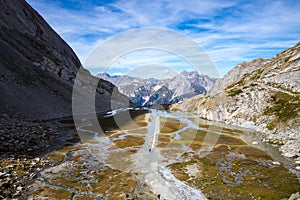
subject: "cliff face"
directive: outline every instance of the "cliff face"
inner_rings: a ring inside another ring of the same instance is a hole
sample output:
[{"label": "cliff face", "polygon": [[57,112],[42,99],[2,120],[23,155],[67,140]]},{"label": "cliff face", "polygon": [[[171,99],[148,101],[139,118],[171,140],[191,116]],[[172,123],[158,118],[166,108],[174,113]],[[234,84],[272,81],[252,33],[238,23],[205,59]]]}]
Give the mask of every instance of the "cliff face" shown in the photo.
[{"label": "cliff face", "polygon": [[[299,135],[300,131],[300,70],[300,42],[293,47],[286,50],[269,60],[265,60],[257,59],[249,63],[242,63],[229,72],[226,76],[217,83],[212,94],[208,95],[197,96],[182,103],[174,105],[171,109],[178,110],[189,111],[197,113],[201,116],[210,120],[220,121],[252,129],[266,133],[266,140],[272,143],[283,145],[281,149],[286,156],[300,159],[300,139]],[[242,72],[242,75],[233,75]]]},{"label": "cliff face", "polygon": [[[0,113],[23,119],[46,119],[72,115],[72,91],[77,72],[81,66],[80,62],[74,52],[46,22],[42,17],[23,0],[0,0],[0,91],[1,95],[0,102]],[[110,107],[111,92],[116,88],[112,84],[106,81],[100,80],[98,86],[96,94],[96,105],[97,111],[108,111]],[[119,94],[120,102],[124,102],[128,101],[126,97]],[[99,81],[86,72],[86,75],[92,80]]]}]

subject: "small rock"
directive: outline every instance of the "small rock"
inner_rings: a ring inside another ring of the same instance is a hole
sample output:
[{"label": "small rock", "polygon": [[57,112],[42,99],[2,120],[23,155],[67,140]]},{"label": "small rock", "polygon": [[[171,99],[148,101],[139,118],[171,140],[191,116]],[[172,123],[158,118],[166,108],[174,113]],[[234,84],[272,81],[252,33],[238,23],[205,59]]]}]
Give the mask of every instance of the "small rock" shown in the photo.
[{"label": "small rock", "polygon": [[291,152],[288,152],[284,154],[285,157],[292,158],[296,156],[297,155]]},{"label": "small rock", "polygon": [[38,157],[36,158],[34,158],[33,161],[35,162],[39,162],[40,160],[40,158]]},{"label": "small rock", "polygon": [[31,173],[29,177],[31,180],[36,177],[36,174],[35,173]]},{"label": "small rock", "polygon": [[252,144],[253,145],[257,145],[260,144],[256,141],[253,141]]},{"label": "small rock", "polygon": [[300,197],[300,196],[299,192],[296,193],[291,195],[289,199],[287,200],[298,200]]},{"label": "small rock", "polygon": [[296,166],[296,170],[300,171],[300,166]]},{"label": "small rock", "polygon": [[275,165],[280,165],[280,162],[276,161],[273,161],[272,164]]},{"label": "small rock", "polygon": [[13,195],[13,197],[19,196],[21,193],[20,191],[16,191]]},{"label": "small rock", "polygon": [[95,174],[96,174],[96,172],[92,170],[88,172],[88,173],[92,175]]},{"label": "small rock", "polygon": [[17,191],[22,191],[23,187],[19,186],[17,187]]},{"label": "small rock", "polygon": [[295,164],[300,164],[300,160],[296,160],[298,161],[295,161]]},{"label": "small rock", "polygon": [[7,176],[9,176],[5,173],[0,172],[0,178],[2,178],[3,176],[3,178]]}]

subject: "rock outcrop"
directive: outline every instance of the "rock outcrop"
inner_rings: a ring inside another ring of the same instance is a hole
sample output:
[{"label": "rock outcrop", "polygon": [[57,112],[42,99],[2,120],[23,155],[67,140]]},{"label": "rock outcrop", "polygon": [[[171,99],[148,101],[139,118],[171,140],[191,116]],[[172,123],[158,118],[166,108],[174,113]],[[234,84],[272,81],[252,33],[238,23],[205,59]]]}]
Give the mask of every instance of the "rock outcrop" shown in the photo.
[{"label": "rock outcrop", "polygon": [[282,52],[269,60],[256,59],[251,62],[239,64],[220,80],[216,84],[215,88],[212,89],[212,94],[208,95],[201,95],[197,96],[178,104],[173,105],[171,109],[176,110],[188,111],[197,113],[202,117],[210,120],[221,121],[266,133],[265,139],[271,143],[281,145],[280,149],[285,156],[295,158],[300,160],[300,125],[300,50],[300,42],[293,47]]},{"label": "rock outcrop", "polygon": [[[47,23],[42,17],[23,0],[0,0],[0,81],[0,91],[1,95],[0,102],[0,114],[5,114],[16,118],[30,120],[57,118],[72,115],[72,93],[74,81],[77,73],[81,65],[79,60],[73,51]],[[112,91],[116,88],[114,85],[106,81],[97,79],[86,72],[90,79],[99,82],[96,94],[96,107],[98,112],[104,112],[110,110],[110,103]],[[120,94],[120,102],[129,100],[126,97]],[[89,84],[88,82],[83,84]]]},{"label": "rock outcrop", "polygon": [[218,79],[215,84],[211,91],[212,94],[216,93],[221,92],[230,84],[238,80],[244,76],[242,75],[244,75],[257,69],[258,68],[267,61],[261,58],[257,58],[250,62],[245,62],[241,63],[236,66],[226,74],[224,76],[222,79]]}]

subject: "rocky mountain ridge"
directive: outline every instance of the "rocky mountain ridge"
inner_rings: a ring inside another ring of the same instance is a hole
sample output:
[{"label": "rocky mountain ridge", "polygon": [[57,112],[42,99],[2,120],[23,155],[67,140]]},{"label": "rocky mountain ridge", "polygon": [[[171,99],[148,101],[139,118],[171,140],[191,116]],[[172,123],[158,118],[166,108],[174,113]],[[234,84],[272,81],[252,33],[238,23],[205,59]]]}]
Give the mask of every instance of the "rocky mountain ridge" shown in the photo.
[{"label": "rocky mountain ridge", "polygon": [[143,106],[148,106],[154,104],[170,104],[179,102],[185,99],[189,98],[198,94],[205,94],[209,92],[215,83],[216,79],[210,77],[205,75],[200,75],[195,71],[190,72],[184,71],[175,76],[167,79],[162,80],[153,78],[145,79],[140,78],[136,77],[132,77],[127,75],[117,76],[111,76],[106,73],[100,73],[96,76],[115,84],[117,86],[120,92],[128,96],[132,102],[138,105]]},{"label": "rocky mountain ridge", "polygon": [[280,145],[280,149],[286,157],[294,158],[300,161],[300,139],[299,135],[300,129],[300,70],[300,42],[294,46],[284,51],[269,60],[256,59],[248,63],[242,63],[234,68],[222,79],[217,82],[210,95],[199,95],[183,102],[172,106],[171,110],[177,110],[193,112],[198,114],[202,117],[210,120],[221,121],[231,124],[240,126],[265,133],[265,140],[276,145]]},{"label": "rocky mountain ridge", "polygon": [[[73,84],[81,64],[79,60],[73,51],[68,45],[47,23],[42,17],[23,0],[12,0],[10,1],[0,0],[0,15],[1,19],[0,24],[0,70],[0,92],[1,90],[0,110],[1,114],[5,114],[19,118],[32,120],[41,119],[57,118],[72,115],[72,108],[71,108]],[[112,90],[116,89],[114,85],[108,82],[92,76],[86,71],[86,85],[90,81],[99,81],[99,85],[96,93],[96,107],[99,112],[105,112],[110,110],[110,102]],[[126,100],[126,97],[120,94],[120,101]]]},{"label": "rocky mountain ridge", "polygon": [[211,91],[212,94],[216,93],[221,92],[230,84],[242,78],[244,75],[257,69],[266,62],[268,61],[266,60],[261,58],[257,58],[248,63],[249,62],[244,62],[239,64],[236,66],[226,74],[225,74],[223,78],[217,80],[215,85],[214,86]]}]

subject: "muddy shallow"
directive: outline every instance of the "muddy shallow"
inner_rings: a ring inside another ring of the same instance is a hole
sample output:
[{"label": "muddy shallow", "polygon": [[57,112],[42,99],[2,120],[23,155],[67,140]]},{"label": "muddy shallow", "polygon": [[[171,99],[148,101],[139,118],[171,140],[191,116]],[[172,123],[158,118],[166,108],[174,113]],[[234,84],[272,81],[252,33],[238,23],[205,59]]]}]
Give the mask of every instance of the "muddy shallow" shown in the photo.
[{"label": "muddy shallow", "polygon": [[[85,117],[79,120],[81,124],[77,124],[77,129],[82,143],[49,153],[48,158],[54,161],[55,165],[40,172],[37,179],[30,187],[30,199],[37,199],[43,198],[58,199],[178,199],[279,199],[288,198],[292,194],[300,191],[300,185],[297,176],[288,169],[293,168],[292,163],[280,155],[277,147],[259,142],[256,146],[251,144],[255,141],[259,141],[260,135],[219,123],[210,122],[200,119],[196,116],[179,113],[170,113],[154,110],[147,111],[129,110],[121,112],[111,113],[105,117],[99,117],[101,130],[97,129],[97,121]],[[67,120],[59,122],[63,124],[69,124]],[[130,119],[126,120],[129,115]]]}]

